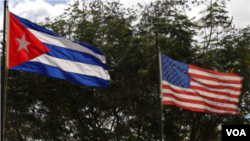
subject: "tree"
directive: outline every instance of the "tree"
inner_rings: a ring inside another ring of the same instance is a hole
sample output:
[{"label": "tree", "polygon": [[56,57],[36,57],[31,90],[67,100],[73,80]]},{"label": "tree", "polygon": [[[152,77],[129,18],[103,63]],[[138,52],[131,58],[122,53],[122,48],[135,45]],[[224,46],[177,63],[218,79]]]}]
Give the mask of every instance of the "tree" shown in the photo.
[{"label": "tree", "polygon": [[[17,140],[76,141],[101,140],[120,141],[127,140],[136,141],[140,140],[144,141],[157,140],[159,135],[158,126],[157,59],[155,51],[157,38],[163,53],[179,61],[221,71],[238,73],[245,77],[244,81],[240,109],[244,116],[239,117],[231,116],[227,117],[203,113],[196,113],[171,106],[164,106],[163,112],[164,120],[164,138],[171,141],[182,140],[196,141],[201,140],[220,140],[220,125],[224,123],[231,124],[248,123],[247,115],[249,111],[249,87],[250,66],[249,28],[244,29],[242,33],[235,35],[222,29],[232,26],[232,19],[227,16],[225,9],[225,1],[209,1],[205,14],[198,22],[193,19],[189,19],[185,12],[189,8],[183,3],[177,3],[173,1],[159,0],[148,5],[138,4],[138,8],[126,8],[118,1],[110,1],[95,0],[89,3],[76,0],[74,4],[69,6],[62,15],[54,19],[47,18],[43,26],[71,40],[75,40],[91,44],[105,52],[111,78],[111,83],[109,89],[85,87],[61,80],[45,77],[34,73],[9,71],[8,84],[8,90],[6,132],[6,138],[13,141]],[[204,36],[202,41],[193,39],[201,30]]]}]

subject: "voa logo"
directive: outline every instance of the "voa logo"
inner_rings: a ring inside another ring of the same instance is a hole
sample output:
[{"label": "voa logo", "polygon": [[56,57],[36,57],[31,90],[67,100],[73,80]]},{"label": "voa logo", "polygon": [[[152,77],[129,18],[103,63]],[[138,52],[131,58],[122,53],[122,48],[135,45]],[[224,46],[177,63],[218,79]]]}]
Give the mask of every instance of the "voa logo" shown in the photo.
[{"label": "voa logo", "polygon": [[245,130],[244,129],[238,130],[240,129],[226,129],[227,135],[229,136],[233,135],[234,136],[246,136]]}]

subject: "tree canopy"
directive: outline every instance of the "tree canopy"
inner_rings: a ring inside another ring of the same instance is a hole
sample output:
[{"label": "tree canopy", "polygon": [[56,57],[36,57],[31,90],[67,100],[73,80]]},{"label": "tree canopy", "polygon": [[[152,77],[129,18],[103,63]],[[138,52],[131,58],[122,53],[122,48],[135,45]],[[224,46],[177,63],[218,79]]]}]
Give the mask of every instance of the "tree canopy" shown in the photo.
[{"label": "tree canopy", "polygon": [[157,140],[159,135],[158,124],[158,87],[157,80],[158,74],[157,69],[156,38],[163,53],[178,61],[228,73],[237,73],[244,77],[243,88],[240,100],[239,109],[241,116],[224,116],[212,114],[191,112],[174,106],[163,106],[164,138],[170,141],[183,141],[187,140],[194,141],[221,141],[221,124],[249,124],[250,94],[250,26],[240,30],[232,29],[233,19],[227,15],[225,0],[215,0],[193,1],[194,6],[204,4],[208,6],[201,12],[202,17],[198,19],[190,19],[185,12],[190,9],[189,5],[180,2],[164,0],[158,0],[148,5],[139,4],[133,8],[127,8],[118,1],[108,1],[96,0],[89,2],[76,0],[74,4],[70,5],[61,16],[54,19],[47,18],[41,25],[71,40],[75,40],[91,44],[101,49],[106,55],[111,81],[109,88],[97,88],[82,86],[61,80],[50,78],[33,73],[13,71],[8,71],[8,82],[6,128],[5,136],[7,140],[16,141],[34,140],[49,141],[121,141],[125,140],[132,141],[146,141]]}]

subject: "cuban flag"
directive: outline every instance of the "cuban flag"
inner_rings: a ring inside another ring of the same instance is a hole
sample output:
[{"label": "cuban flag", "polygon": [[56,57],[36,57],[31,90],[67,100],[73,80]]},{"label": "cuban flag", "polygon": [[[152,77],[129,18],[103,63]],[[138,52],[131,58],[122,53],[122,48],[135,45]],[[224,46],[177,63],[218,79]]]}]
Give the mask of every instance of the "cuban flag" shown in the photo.
[{"label": "cuban flag", "polygon": [[86,86],[104,87],[108,87],[110,80],[110,76],[108,72],[106,63],[105,54],[97,48],[92,46],[85,43],[75,41],[71,41],[51,31],[37,25],[29,21],[11,13],[9,13],[9,33],[8,66],[9,70],[25,71],[38,73],[50,77],[57,78],[80,84]]}]

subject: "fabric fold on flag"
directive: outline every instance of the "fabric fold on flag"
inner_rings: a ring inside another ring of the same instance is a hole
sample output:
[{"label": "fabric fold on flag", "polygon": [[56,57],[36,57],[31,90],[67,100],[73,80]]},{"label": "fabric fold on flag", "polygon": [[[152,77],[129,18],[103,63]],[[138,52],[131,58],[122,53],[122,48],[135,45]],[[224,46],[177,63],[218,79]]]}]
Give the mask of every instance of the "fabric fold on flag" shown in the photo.
[{"label": "fabric fold on flag", "polygon": [[110,76],[108,72],[108,68],[106,62],[105,54],[97,48],[91,45],[77,41],[71,41],[49,30],[16,15],[10,13],[10,17],[9,46],[9,61],[8,66],[10,70],[26,71],[38,73],[47,76],[61,79],[87,86],[104,87],[108,87],[110,80]]},{"label": "fabric fold on flag", "polygon": [[203,112],[216,114],[227,115],[239,115],[238,108],[239,100],[242,88],[242,84],[243,78],[237,74],[225,73],[220,72],[206,69],[192,65],[187,64],[176,61],[172,59],[161,53],[162,84],[162,97],[163,105],[174,105],[181,108],[197,112]]}]

